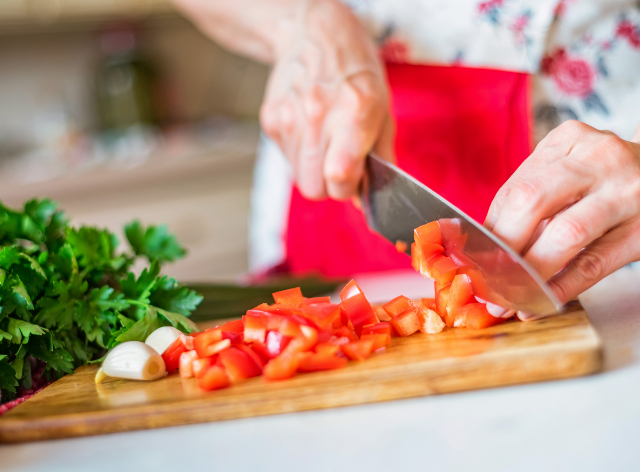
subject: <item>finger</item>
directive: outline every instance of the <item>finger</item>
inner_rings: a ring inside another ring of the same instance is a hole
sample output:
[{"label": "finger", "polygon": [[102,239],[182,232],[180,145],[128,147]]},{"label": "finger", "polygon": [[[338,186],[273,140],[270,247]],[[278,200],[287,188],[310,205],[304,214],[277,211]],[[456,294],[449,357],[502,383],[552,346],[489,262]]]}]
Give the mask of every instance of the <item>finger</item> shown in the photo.
[{"label": "finger", "polygon": [[518,253],[522,252],[531,240],[536,230],[544,219],[554,216],[564,208],[579,200],[588,192],[592,185],[595,177],[583,170],[577,170],[569,160],[563,160],[551,164],[513,185],[503,202],[492,232],[499,237]]},{"label": "finger", "polygon": [[299,189],[304,196],[310,199],[321,199],[327,196],[326,188],[323,173],[323,162],[327,148],[326,139],[324,135],[324,122],[327,114],[326,99],[320,86],[314,85],[304,95],[302,102],[302,115],[297,118],[302,121],[297,126],[297,131],[302,133],[302,138],[297,160],[296,179]]},{"label": "finger", "polygon": [[526,179],[530,173],[547,165],[568,156],[577,142],[590,131],[595,130],[582,122],[575,121],[567,121],[549,133],[536,147],[534,151],[521,165],[500,189],[492,202],[484,223],[485,227],[492,232],[500,215],[503,206],[514,186]]},{"label": "finger", "polygon": [[540,274],[545,280],[551,277],[584,248],[621,222],[626,220],[629,216],[624,205],[603,195],[604,192],[598,192],[586,197],[550,221],[538,239],[524,257]]},{"label": "finger", "polygon": [[640,229],[640,225],[637,221],[635,224],[626,224],[614,229],[603,236],[582,251],[547,283],[562,303],[569,301],[608,275],[630,262],[640,260],[640,252],[637,240]]},{"label": "finger", "polygon": [[639,125],[636,130],[631,140],[633,142],[640,144],[640,125]]},{"label": "finger", "polygon": [[333,121],[328,124],[330,141],[325,160],[324,175],[329,196],[335,199],[347,199],[355,194],[363,172],[365,155],[372,149],[380,134],[386,108],[380,100],[381,91],[372,84],[370,78],[362,75],[350,77],[345,83],[340,107],[333,110]]},{"label": "finger", "polygon": [[396,163],[395,151],[394,147],[395,143],[395,124],[391,115],[387,113],[378,139],[374,147],[374,151],[378,156],[387,161],[392,163]]}]

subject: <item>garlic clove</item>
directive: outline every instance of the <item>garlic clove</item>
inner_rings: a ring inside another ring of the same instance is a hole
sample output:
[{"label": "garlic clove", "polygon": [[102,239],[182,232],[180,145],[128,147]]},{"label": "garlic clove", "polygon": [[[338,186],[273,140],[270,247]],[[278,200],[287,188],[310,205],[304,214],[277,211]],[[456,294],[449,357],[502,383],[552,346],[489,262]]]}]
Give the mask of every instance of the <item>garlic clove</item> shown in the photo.
[{"label": "garlic clove", "polygon": [[97,384],[101,383],[107,376],[104,372],[104,371],[101,367],[97,373],[96,372],[95,383]]},{"label": "garlic clove", "polygon": [[167,348],[177,339],[183,336],[183,333],[177,329],[169,326],[165,326],[157,329],[148,336],[145,343],[153,348],[158,354],[162,355]]},{"label": "garlic clove", "polygon": [[103,364],[101,369],[106,376],[137,380],[155,380],[164,376],[166,372],[166,367],[164,361],[161,356],[155,349],[144,343],[137,341],[129,341],[116,346],[113,350],[109,352]]}]

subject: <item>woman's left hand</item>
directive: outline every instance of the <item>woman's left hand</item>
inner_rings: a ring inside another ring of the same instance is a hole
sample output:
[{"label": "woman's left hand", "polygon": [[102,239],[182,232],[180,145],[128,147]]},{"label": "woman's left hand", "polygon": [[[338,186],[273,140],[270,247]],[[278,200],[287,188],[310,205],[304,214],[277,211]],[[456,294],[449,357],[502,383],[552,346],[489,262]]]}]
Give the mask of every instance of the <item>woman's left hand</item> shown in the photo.
[{"label": "woman's left hand", "polygon": [[609,274],[630,262],[640,260],[640,126],[632,141],[626,141],[607,131],[600,131],[580,122],[570,120],[551,132],[541,141],[532,154],[503,186],[494,199],[484,225],[519,253],[548,281],[551,288],[562,302],[567,302]]}]

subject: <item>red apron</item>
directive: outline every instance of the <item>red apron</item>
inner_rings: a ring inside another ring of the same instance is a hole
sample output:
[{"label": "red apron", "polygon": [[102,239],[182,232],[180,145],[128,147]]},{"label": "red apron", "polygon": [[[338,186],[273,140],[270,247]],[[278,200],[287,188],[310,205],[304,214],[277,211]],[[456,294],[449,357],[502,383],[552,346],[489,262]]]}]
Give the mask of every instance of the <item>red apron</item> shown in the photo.
[{"label": "red apron", "polygon": [[[528,79],[523,73],[468,68],[409,65],[388,65],[387,70],[392,96],[392,112],[397,124],[396,151],[397,165],[479,221],[483,221],[495,193],[530,153],[530,133]],[[286,269],[293,274],[314,273],[336,277],[345,277],[358,273],[411,267],[409,257],[396,251],[393,245],[368,229],[363,214],[349,202],[306,200],[294,187],[291,200],[286,240]]]}]

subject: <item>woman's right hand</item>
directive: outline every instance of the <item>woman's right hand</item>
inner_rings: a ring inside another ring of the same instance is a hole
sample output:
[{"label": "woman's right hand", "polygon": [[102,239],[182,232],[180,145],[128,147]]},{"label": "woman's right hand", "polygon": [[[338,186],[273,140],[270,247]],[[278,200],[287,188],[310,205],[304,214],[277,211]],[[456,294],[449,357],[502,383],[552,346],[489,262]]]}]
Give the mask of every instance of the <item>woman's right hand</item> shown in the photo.
[{"label": "woman's right hand", "polygon": [[289,34],[274,48],[274,66],[270,76],[260,116],[263,129],[279,146],[292,164],[296,183],[302,194],[311,199],[325,198],[344,199],[355,196],[363,174],[365,157],[369,151],[374,150],[385,159],[393,160],[393,124],[389,112],[389,94],[383,68],[374,43],[350,9],[335,0],[310,0],[300,7]]}]

